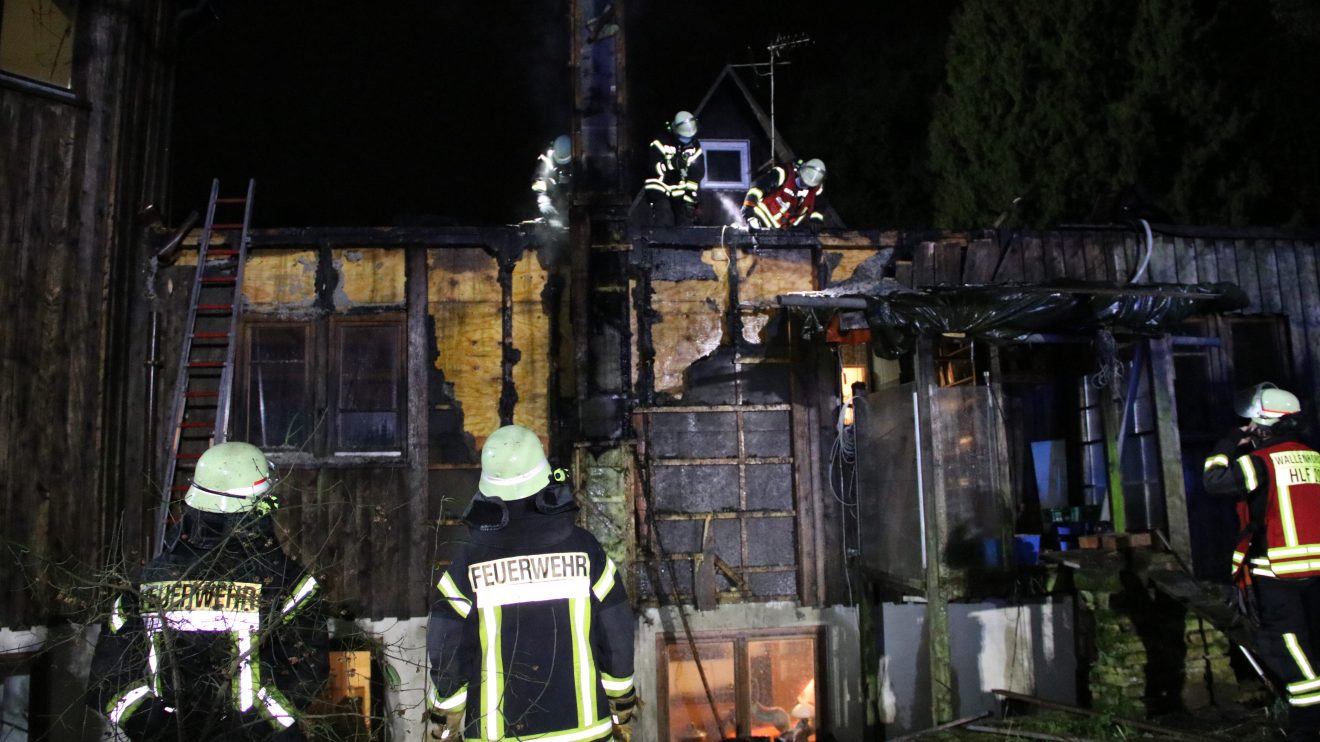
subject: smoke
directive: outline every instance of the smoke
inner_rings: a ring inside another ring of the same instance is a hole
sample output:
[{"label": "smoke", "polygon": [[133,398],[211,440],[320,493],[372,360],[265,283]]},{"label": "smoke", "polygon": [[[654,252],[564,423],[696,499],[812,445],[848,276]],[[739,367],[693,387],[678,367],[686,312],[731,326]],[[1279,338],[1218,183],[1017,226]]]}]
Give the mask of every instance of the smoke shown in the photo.
[{"label": "smoke", "polygon": [[741,210],[742,204],[732,194],[725,192],[717,192],[715,195],[726,218],[724,221],[730,225],[741,229],[745,229],[747,225],[742,215]]}]

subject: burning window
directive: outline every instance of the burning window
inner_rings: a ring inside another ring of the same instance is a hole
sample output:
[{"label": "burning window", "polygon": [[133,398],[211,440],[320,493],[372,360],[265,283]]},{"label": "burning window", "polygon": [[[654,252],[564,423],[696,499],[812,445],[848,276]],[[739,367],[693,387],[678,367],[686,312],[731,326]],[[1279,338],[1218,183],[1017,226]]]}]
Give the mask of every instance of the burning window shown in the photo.
[{"label": "burning window", "polygon": [[[661,686],[666,694],[661,706],[662,739],[674,742],[700,742],[737,737],[783,738],[795,742],[812,742],[816,739],[818,699],[816,683],[819,639],[816,628],[792,633],[761,634],[743,631],[737,636],[699,636],[690,644],[684,636],[664,638]],[[691,649],[697,647],[698,664]]]}]

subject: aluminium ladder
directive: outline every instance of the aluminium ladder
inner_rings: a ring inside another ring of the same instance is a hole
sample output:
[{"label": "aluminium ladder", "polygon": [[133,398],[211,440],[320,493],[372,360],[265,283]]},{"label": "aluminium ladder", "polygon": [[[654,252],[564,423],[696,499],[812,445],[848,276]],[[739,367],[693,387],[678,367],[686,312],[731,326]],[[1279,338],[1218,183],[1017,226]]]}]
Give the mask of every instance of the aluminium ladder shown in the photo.
[{"label": "aluminium ladder", "polygon": [[[238,322],[241,307],[244,266],[246,262],[255,180],[249,180],[245,197],[219,197],[219,179],[214,179],[197,251],[197,265],[183,334],[179,364],[163,458],[163,475],[153,543],[153,556],[163,551],[167,525],[189,483],[201,454],[211,446],[224,442],[228,433]],[[217,210],[235,214],[241,208],[241,221],[217,221]],[[216,232],[224,233],[227,238],[212,246]]]}]

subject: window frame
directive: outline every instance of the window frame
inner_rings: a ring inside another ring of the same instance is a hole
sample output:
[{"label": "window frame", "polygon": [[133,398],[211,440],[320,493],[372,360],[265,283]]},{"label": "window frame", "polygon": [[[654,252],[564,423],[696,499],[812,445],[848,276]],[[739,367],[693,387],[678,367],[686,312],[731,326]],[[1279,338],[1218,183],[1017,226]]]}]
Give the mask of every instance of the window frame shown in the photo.
[{"label": "window frame", "polygon": [[[750,140],[742,139],[706,139],[702,138],[701,144],[706,160],[706,170],[700,185],[703,189],[720,190],[740,190],[744,192],[751,186],[751,163]],[[710,158],[711,152],[732,152],[738,154],[740,158],[741,179],[737,181],[716,180],[711,177]]]},{"label": "window frame", "polygon": [[[52,97],[58,100],[73,102],[78,100],[75,90],[79,84],[78,63],[78,43],[84,32],[84,17],[88,10],[88,4],[79,0],[75,0],[72,13],[68,20],[67,43],[62,42],[61,54],[67,55],[68,76],[67,83],[53,81],[44,77],[33,77],[12,69],[0,66],[0,83],[7,87]],[[0,45],[3,45],[3,35],[5,0],[0,0]]]},{"label": "window frame", "polygon": [[[409,423],[407,412],[408,385],[407,338],[407,318],[404,312],[382,312],[368,314],[294,318],[245,314],[241,320],[232,406],[235,417],[233,428],[235,437],[248,437],[253,423],[249,415],[249,401],[252,388],[253,329],[263,327],[296,327],[304,330],[306,361],[304,371],[308,394],[307,412],[311,428],[304,448],[263,448],[274,463],[325,466],[401,466],[406,464]],[[397,392],[395,408],[398,420],[398,447],[392,450],[343,450],[340,445],[339,393],[338,384],[342,366],[343,348],[339,347],[339,327],[364,325],[393,327],[397,335]]]},{"label": "window frame", "polygon": [[670,708],[669,659],[667,649],[671,646],[684,646],[690,652],[693,645],[728,643],[733,645],[736,731],[735,736],[739,738],[747,737],[751,734],[750,663],[747,646],[750,642],[780,639],[811,639],[814,643],[813,678],[815,682],[815,726],[817,734],[830,726],[829,709],[823,701],[829,698],[825,670],[825,653],[827,649],[827,638],[826,626],[822,624],[808,624],[797,626],[756,629],[749,628],[694,632],[690,635],[676,632],[660,632],[656,634],[656,661],[657,739],[668,739]]}]

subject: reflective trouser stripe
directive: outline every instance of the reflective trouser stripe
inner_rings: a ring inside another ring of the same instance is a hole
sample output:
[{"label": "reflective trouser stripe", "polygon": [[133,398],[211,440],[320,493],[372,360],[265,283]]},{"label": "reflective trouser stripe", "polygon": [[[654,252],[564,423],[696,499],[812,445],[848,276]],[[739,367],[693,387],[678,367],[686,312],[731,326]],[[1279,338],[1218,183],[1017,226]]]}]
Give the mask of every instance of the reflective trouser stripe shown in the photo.
[{"label": "reflective trouser stripe", "polygon": [[603,739],[609,735],[613,726],[613,720],[608,717],[600,721],[585,727],[565,731],[531,735],[519,735],[516,739],[520,742],[585,742]]},{"label": "reflective trouser stripe", "polygon": [[107,714],[110,722],[117,726],[127,719],[137,707],[152,692],[148,686],[142,685],[131,689],[115,699],[107,706]]},{"label": "reflective trouser stripe", "polygon": [[287,700],[276,690],[263,687],[258,690],[256,695],[261,704],[258,709],[274,724],[286,729],[296,723]]}]

